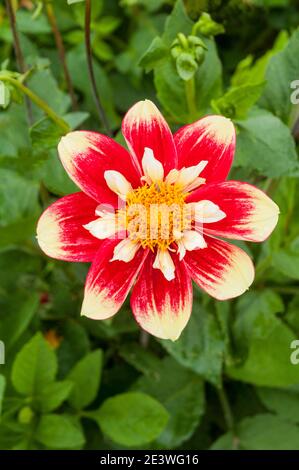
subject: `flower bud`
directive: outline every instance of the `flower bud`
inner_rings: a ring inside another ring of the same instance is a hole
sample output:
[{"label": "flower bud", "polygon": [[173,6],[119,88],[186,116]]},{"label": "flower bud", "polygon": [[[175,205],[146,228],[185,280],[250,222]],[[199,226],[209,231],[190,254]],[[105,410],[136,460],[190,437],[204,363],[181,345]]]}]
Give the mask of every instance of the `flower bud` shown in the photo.
[{"label": "flower bud", "polygon": [[214,21],[208,13],[202,13],[201,17],[199,19],[195,25],[194,24],[193,31],[195,33],[199,33],[207,37],[210,37],[223,33],[225,30],[223,25],[218,23]]},{"label": "flower bud", "polygon": [[198,65],[194,58],[192,54],[188,53],[183,53],[178,56],[178,57],[176,61],[176,65],[177,71],[180,77],[181,78],[185,81],[192,79],[198,67]]},{"label": "flower bud", "polygon": [[25,406],[19,411],[18,416],[18,422],[25,425],[30,424],[34,416],[34,412],[32,410],[29,406]]}]

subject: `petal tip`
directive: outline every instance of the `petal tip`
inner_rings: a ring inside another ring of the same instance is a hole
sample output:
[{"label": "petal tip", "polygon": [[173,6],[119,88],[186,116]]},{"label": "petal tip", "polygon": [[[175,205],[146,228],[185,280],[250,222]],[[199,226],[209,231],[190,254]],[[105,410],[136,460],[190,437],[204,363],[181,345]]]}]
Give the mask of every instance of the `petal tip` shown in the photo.
[{"label": "petal tip", "polygon": [[131,119],[135,119],[140,116],[140,118],[147,120],[151,119],[153,116],[158,115],[160,116],[160,112],[157,107],[151,100],[146,99],[138,102],[131,107],[127,114]]},{"label": "petal tip", "polygon": [[48,256],[60,259],[63,255],[63,250],[61,249],[59,225],[54,214],[49,207],[43,212],[38,221],[36,231],[36,236],[38,244],[42,251]]},{"label": "petal tip", "polygon": [[165,340],[169,340],[173,342],[178,340],[182,332],[186,326],[189,320],[191,312],[190,306],[186,307],[184,311],[178,312],[174,312],[165,308],[161,315],[157,314],[146,316],[135,314],[135,317],[138,324],[140,324],[141,328],[146,331],[150,334],[160,339]]},{"label": "petal tip", "polygon": [[97,292],[93,290],[87,290],[86,288],[81,310],[80,315],[95,320],[102,320],[107,319],[113,316],[117,312],[119,308],[113,300],[109,296],[110,293],[103,290],[101,292]]},{"label": "petal tip", "polygon": [[207,128],[207,133],[209,134],[220,144],[230,145],[231,143],[235,141],[235,128],[233,122],[229,118],[219,115],[211,115],[204,118]]},{"label": "petal tip", "polygon": [[80,155],[87,153],[88,149],[92,148],[96,150],[93,145],[88,138],[88,132],[78,131],[72,131],[67,134],[61,138],[58,144],[58,153],[61,161],[66,170],[73,173],[75,165],[73,159]]}]

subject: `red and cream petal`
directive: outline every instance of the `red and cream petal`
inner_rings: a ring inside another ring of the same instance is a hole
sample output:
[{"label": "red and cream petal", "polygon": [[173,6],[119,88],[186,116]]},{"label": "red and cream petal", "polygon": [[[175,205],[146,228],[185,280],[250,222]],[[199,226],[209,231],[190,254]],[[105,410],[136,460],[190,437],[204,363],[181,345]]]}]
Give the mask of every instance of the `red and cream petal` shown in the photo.
[{"label": "red and cream petal", "polygon": [[184,261],[191,276],[196,283],[211,296],[219,300],[225,300],[237,297],[245,292],[250,286],[254,279],[254,269],[253,264],[249,256],[242,250],[238,247],[217,239],[206,237],[207,244],[206,248],[186,253]]},{"label": "red and cream petal", "polygon": [[191,314],[192,306],[192,285],[191,280],[184,263],[179,261],[177,256],[173,254],[173,259],[175,266],[175,278],[170,281],[166,280],[161,271],[153,268],[155,254],[150,253],[144,264],[142,271],[133,290],[131,297],[131,306],[136,320],[144,330],[159,338],[166,339],[177,340],[187,323]]},{"label": "red and cream petal", "polygon": [[233,123],[228,119],[222,116],[215,115],[207,116],[192,124],[184,126],[175,133],[174,138],[178,156],[178,168],[189,167],[197,164],[202,161],[209,161],[205,167],[200,176],[206,179],[207,182],[216,182],[225,180],[230,170],[232,164],[235,148],[235,131]]},{"label": "red and cream petal", "polygon": [[277,223],[279,215],[279,208],[264,192],[249,184],[236,181],[227,181],[222,183],[206,185],[191,193],[187,200],[189,202],[194,202],[207,199],[216,204],[227,215],[222,219],[203,226],[204,231],[207,233],[233,239],[240,239],[257,242],[263,241],[271,234]]},{"label": "red and cream petal", "polygon": [[93,262],[88,274],[85,287],[84,301],[82,306],[81,315],[88,317],[88,318],[101,320],[106,319],[114,315],[120,309],[128,294],[139,272],[148,253],[146,250],[140,249],[130,262],[116,261],[112,261],[115,247],[119,244],[120,240],[105,240],[102,245]]},{"label": "red and cream petal", "polygon": [[124,118],[122,125],[122,131],[131,152],[140,165],[143,157],[145,148],[150,148],[153,152],[156,159],[160,161],[163,165],[165,173],[169,172],[173,168],[177,167],[177,156],[173,138],[170,128],[162,115],[156,106],[150,100],[145,100],[137,103],[129,110]]},{"label": "red and cream petal", "polygon": [[95,212],[97,204],[94,200],[87,196],[83,193],[79,192],[64,197],[58,200],[47,208],[40,217],[37,227],[37,240],[42,250],[50,257],[67,261],[89,262],[93,260],[102,242],[90,234],[83,226],[95,218]]},{"label": "red and cream petal", "polygon": [[105,180],[104,175],[105,171],[112,170],[119,172],[131,183],[133,187],[137,187],[140,183],[141,170],[137,170],[129,153],[121,146],[110,138],[96,132],[82,131],[74,131],[62,138],[58,146],[59,155],[63,165],[72,180],[89,196],[101,203],[107,203],[116,206],[118,197],[108,186]]}]

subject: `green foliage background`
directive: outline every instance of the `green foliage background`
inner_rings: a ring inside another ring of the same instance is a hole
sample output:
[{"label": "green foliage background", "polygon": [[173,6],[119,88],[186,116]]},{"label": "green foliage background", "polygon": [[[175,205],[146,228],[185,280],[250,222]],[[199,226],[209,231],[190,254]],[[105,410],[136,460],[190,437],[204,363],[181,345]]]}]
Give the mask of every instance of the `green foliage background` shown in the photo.
[{"label": "green foliage background", "polygon": [[[291,104],[291,82],[299,79],[299,2],[288,0],[177,0],[97,0],[92,2],[92,46],[97,84],[110,125],[117,139],[122,142],[119,130],[122,116],[135,101],[146,98],[155,100],[174,129],[207,113],[220,113],[232,118],[237,128],[237,151],[231,178],[254,183],[268,192],[281,208],[280,224],[268,241],[261,245],[239,243],[253,257],[256,267],[256,279],[250,291],[237,300],[217,303],[196,288],[192,318],[178,342],[159,341],[151,337],[146,346],[127,304],[113,320],[97,322],[79,316],[87,265],[58,262],[42,255],[35,239],[36,222],[42,210],[58,197],[76,191],[57,158],[56,147],[63,130],[48,118],[40,108],[32,104],[34,125],[29,127],[22,93],[16,86],[4,80],[6,103],[0,111],[0,338],[5,344],[6,365],[0,365],[0,449],[116,449],[131,448],[154,449],[299,449],[299,365],[290,364],[291,343],[299,337],[299,242],[298,125],[299,107]],[[84,43],[84,1],[52,0],[55,16],[65,44],[67,63],[78,100],[78,110],[73,111],[54,39],[43,2],[14,1],[22,50],[29,70],[25,84],[73,128],[93,129],[103,132],[92,97],[87,71]],[[178,33],[197,35],[205,44],[204,60],[200,65],[192,62],[176,64],[170,48]],[[0,80],[17,71],[9,22],[3,0],[0,4]],[[195,33],[194,24],[204,10],[226,30],[215,37],[200,27]],[[195,82],[194,108],[188,106],[184,77],[191,73]]]}]

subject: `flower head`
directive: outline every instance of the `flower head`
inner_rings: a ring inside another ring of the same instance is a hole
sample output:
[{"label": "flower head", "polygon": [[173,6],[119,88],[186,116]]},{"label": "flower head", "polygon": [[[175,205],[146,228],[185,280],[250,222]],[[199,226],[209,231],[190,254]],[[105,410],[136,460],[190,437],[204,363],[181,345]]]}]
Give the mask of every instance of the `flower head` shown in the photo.
[{"label": "flower head", "polygon": [[238,247],[226,242],[222,238],[260,242],[268,237],[277,223],[279,210],[276,204],[264,193],[250,184],[226,180],[231,167],[235,148],[235,130],[231,121],[221,116],[208,116],[182,128],[173,135],[159,111],[151,101],[145,100],[134,105],[125,116],[122,128],[129,152],[111,139],[95,132],[74,131],[61,138],[58,149],[62,163],[69,175],[82,191],[62,198],[46,209],[38,222],[37,235],[40,246],[47,255],[61,260],[92,262],[86,282],[82,314],[93,319],[106,319],[117,313],[132,288],[131,305],[134,316],[143,329],[160,338],[175,340],[179,337],[190,316],[192,308],[192,278],[199,287],[218,300],[230,299],[240,295],[249,288],[254,278],[254,269],[250,257]]}]

